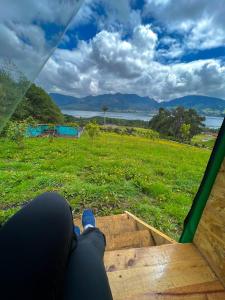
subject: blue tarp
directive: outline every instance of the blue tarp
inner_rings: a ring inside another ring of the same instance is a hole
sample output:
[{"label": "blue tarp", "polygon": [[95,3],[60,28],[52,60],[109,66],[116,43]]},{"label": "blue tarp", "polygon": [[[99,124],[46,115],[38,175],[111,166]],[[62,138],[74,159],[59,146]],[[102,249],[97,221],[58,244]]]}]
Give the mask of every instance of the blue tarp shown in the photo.
[{"label": "blue tarp", "polygon": [[79,132],[78,128],[66,126],[56,126],[55,128],[58,135],[74,136],[78,136],[78,132]]},{"label": "blue tarp", "polygon": [[55,134],[61,136],[69,136],[78,137],[80,136],[80,132],[78,128],[70,126],[60,125],[58,125],[54,127],[50,125],[38,125],[35,127],[29,126],[27,130],[27,136],[30,137],[37,137],[43,135],[48,130],[53,129],[55,130]]}]

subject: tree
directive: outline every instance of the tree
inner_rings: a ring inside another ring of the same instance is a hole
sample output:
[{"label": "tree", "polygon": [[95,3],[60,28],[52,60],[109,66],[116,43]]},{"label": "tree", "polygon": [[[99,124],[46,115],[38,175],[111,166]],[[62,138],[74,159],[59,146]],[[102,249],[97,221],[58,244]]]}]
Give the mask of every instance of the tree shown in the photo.
[{"label": "tree", "polygon": [[33,83],[28,90],[25,96],[16,110],[12,117],[13,120],[25,120],[30,116],[42,123],[64,123],[64,118],[60,110],[50,97],[42,88],[38,87]]},{"label": "tree", "polygon": [[90,138],[92,139],[92,143],[93,141],[100,133],[100,128],[98,124],[90,122],[91,123],[89,123],[85,126],[85,130]]},{"label": "tree", "polygon": [[[203,117],[198,115],[196,111],[192,109],[187,109],[187,110],[182,107],[178,107],[172,110],[168,110],[160,108],[158,114],[153,117],[149,122],[149,126],[154,130],[158,131],[160,134],[165,136],[170,137],[176,140],[183,141],[184,135],[186,135],[185,137],[186,139],[188,134],[188,140],[190,140],[194,135],[199,134],[203,130],[205,125],[202,122],[206,119]],[[191,126],[182,126],[185,124]]]},{"label": "tree", "polygon": [[190,141],[190,131],[191,125],[189,124],[184,124],[186,123],[182,124],[180,128],[181,136],[182,140],[185,141]]},{"label": "tree", "polygon": [[29,82],[26,78],[14,64],[9,61],[4,61],[0,66],[0,132],[11,116],[22,97],[25,92],[29,86]]},{"label": "tree", "polygon": [[104,113],[104,127],[106,124],[106,112],[107,112],[109,108],[105,105],[102,106],[102,110]]}]

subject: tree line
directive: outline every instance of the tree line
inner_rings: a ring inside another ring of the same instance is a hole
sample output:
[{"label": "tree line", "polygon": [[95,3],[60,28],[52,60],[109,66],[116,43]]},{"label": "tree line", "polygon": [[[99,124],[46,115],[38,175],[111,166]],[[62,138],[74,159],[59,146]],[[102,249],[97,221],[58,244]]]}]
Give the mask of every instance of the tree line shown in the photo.
[{"label": "tree line", "polygon": [[177,107],[177,108],[170,110],[165,109],[160,107],[158,114],[153,117],[149,122],[149,127],[154,130],[158,132],[163,136],[176,140],[180,141],[189,142],[192,137],[200,133],[204,130],[205,126],[203,122],[205,121],[205,117],[201,116],[193,109],[186,109],[182,107]]}]

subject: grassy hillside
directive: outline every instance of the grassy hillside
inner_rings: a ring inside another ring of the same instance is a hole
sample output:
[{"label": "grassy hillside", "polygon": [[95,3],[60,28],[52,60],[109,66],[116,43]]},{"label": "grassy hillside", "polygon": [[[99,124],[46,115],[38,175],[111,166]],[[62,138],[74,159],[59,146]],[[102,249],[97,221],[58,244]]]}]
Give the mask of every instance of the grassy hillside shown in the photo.
[{"label": "grassy hillside", "polygon": [[57,105],[53,101],[49,95],[43,89],[39,87],[34,84],[32,84],[26,93],[26,95],[18,106],[11,119],[19,120],[23,120],[31,116],[40,122],[45,123],[51,122],[54,123],[63,123],[64,119],[63,115]]},{"label": "grassy hillside", "polygon": [[92,145],[88,137],[84,136],[78,140],[57,138],[51,144],[47,138],[27,139],[25,150],[18,150],[16,145],[3,139],[0,140],[0,210],[1,222],[14,213],[21,206],[40,193],[47,191],[58,191],[64,195],[74,209],[74,213],[79,215],[84,207],[92,207],[98,215],[104,215],[122,212],[124,210],[129,210],[157,228],[176,238],[180,235],[184,218],[188,211],[201,179],[210,154],[210,150],[179,144],[174,142],[159,140],[153,141],[147,138],[117,135],[112,133],[105,133],[96,139]]},{"label": "grassy hillside", "polygon": [[216,140],[216,136],[209,134],[200,134],[195,136],[194,136],[191,141],[192,144],[198,146],[202,147],[206,147],[210,149],[212,149],[214,145]]}]

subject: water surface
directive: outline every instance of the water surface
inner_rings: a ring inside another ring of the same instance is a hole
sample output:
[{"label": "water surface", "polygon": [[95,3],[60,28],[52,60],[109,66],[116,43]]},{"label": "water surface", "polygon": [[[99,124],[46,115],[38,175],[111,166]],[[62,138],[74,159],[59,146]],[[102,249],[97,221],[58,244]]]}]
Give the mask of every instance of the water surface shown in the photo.
[{"label": "water surface", "polygon": [[[148,121],[155,115],[145,112],[107,112],[106,115],[109,118],[113,118],[129,120],[137,120]],[[83,111],[67,110],[63,110],[61,111],[65,114],[71,115],[75,117],[85,118],[89,118],[99,116],[103,117],[105,113],[98,111]],[[221,127],[223,121],[223,117],[218,117],[206,116],[206,119],[204,123],[205,123],[206,127],[213,129],[217,129]]]}]

